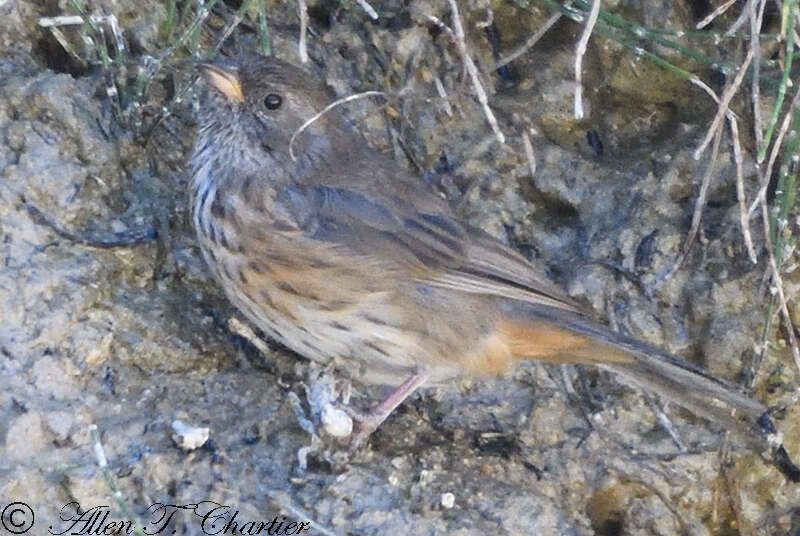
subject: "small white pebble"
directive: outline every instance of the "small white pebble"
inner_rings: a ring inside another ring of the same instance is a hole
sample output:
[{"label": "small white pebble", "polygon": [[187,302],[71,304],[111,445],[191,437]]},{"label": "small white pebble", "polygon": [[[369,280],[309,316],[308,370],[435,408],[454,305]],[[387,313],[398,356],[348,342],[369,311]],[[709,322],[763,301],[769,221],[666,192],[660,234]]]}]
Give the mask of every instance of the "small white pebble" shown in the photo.
[{"label": "small white pebble", "polygon": [[210,429],[206,427],[197,427],[186,424],[179,420],[174,420],[171,426],[174,432],[172,438],[176,445],[187,451],[194,450],[204,445],[209,438],[210,433]]},{"label": "small white pebble", "polygon": [[323,407],[321,414],[321,421],[325,432],[335,437],[346,437],[352,434],[353,427],[353,422],[351,417],[344,411],[335,407],[330,403],[326,403]]},{"label": "small white pebble", "polygon": [[450,509],[454,506],[455,502],[455,498],[454,494],[450,492],[446,492],[441,495],[441,506],[446,509]]}]

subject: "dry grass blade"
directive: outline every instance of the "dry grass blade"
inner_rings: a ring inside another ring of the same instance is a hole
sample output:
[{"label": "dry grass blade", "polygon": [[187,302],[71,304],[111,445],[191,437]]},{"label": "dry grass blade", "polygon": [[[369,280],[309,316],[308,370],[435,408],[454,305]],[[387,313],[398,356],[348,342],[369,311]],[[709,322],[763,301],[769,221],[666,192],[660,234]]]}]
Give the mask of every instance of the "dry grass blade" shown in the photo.
[{"label": "dry grass blade", "polygon": [[211,55],[213,58],[218,53],[227,39],[244,19],[247,11],[250,9],[250,5],[254,0],[243,0],[241,6],[237,9],[231,22],[227,24],[221,35],[217,40],[216,44],[212,50]]},{"label": "dry grass blade", "polygon": [[466,43],[464,30],[461,21],[456,0],[449,0],[453,22],[453,33],[459,51],[479,102],[483,108],[486,117],[497,139],[501,144],[505,144],[505,136],[500,129],[496,118],[488,103],[488,97],[481,83],[477,67],[469,53]]},{"label": "dry grass blade", "polygon": [[694,158],[698,160],[707,147],[715,133],[720,130],[722,121],[725,116],[732,113],[729,109],[730,102],[738,90],[753,58],[755,52],[750,48],[744,61],[740,67],[734,80],[725,90],[722,97],[719,102],[717,113],[709,128],[703,141],[694,153]]},{"label": "dry grass blade", "polygon": [[[722,131],[722,120],[727,117],[732,133],[734,160],[736,167],[737,200],[740,208],[740,223],[744,242],[751,262],[756,263],[757,258],[750,231],[746,203],[746,196],[744,184],[743,159],[736,117],[729,108],[730,102],[741,86],[742,82],[755,54],[751,46],[734,79],[725,89],[721,99],[717,99],[711,90],[707,88],[718,103],[717,112],[703,140],[693,155],[695,159],[699,159],[713,139],[714,147],[710,169],[712,169],[716,156]],[[685,248],[684,254],[674,269],[681,265],[696,236],[711,176],[707,173],[704,178],[693,216],[692,225]]]},{"label": "dry grass blade", "polygon": [[778,134],[774,141],[766,169],[761,178],[759,189],[748,211],[749,216],[757,209],[759,204],[766,201],[766,193],[768,189],[773,168],[783,144],[783,141],[789,129],[792,117],[800,105],[800,88],[798,88],[785,115]]},{"label": "dry grass blade", "polygon": [[746,196],[744,184],[743,161],[744,160],[739,136],[738,124],[734,117],[729,116],[729,122],[733,144],[734,161],[736,168],[736,178],[737,200],[739,208],[739,212],[740,224],[744,242],[750,259],[753,264],[757,263],[757,258],[750,230]]},{"label": "dry grass blade", "polygon": [[[746,21],[750,18],[750,14],[754,8],[757,0],[748,0],[747,4],[745,5],[736,21],[728,28],[724,35],[727,36],[731,36],[737,33]],[[752,39],[752,33],[751,36]]]},{"label": "dry grass blade", "polygon": [[537,167],[535,155],[533,147],[531,143],[529,135],[527,131],[523,129],[522,135],[523,145],[525,153],[528,163],[531,175],[531,177],[535,176]]},{"label": "dry grass blade", "polygon": [[298,51],[301,62],[304,64],[308,62],[307,42],[307,35],[308,21],[309,19],[307,6],[305,0],[297,0],[298,4],[297,8],[300,21],[300,30],[298,46]]},{"label": "dry grass blade", "polygon": [[385,93],[381,91],[367,91],[360,93],[354,94],[337,100],[331,103],[306,121],[294,132],[290,139],[289,150],[292,161],[297,160],[293,150],[293,145],[296,138],[306,129],[326,113],[335,107],[348,102],[371,96],[385,96]]},{"label": "dry grass blade", "polygon": [[762,219],[765,231],[765,242],[767,247],[771,276],[778,300],[781,316],[788,339],[797,371],[800,375],[800,350],[791,318],[791,316],[788,310],[786,297],[783,288],[783,281],[776,258],[770,232],[770,222],[769,209],[765,197],[760,204],[762,209]]},{"label": "dry grass blade", "polygon": [[[793,85],[791,76],[794,54],[796,33],[795,30],[797,0],[787,0],[783,4],[783,12],[781,36],[784,44],[783,51],[783,72],[776,96],[772,112],[764,136],[764,140],[758,151],[757,162],[761,163],[764,159],[782,109],[787,88]],[[786,30],[787,26],[789,29],[787,37]]]},{"label": "dry grass blade", "polygon": [[686,240],[683,251],[679,258],[670,270],[665,274],[665,279],[670,278],[686,260],[693,244],[699,231],[701,220],[713,174],[715,162],[717,161],[722,134],[722,129],[717,129],[713,142],[711,156],[708,163],[695,204],[692,220],[691,227]]},{"label": "dry grass blade", "polygon": [[712,22],[719,16],[729,9],[737,0],[728,0],[720,5],[707,16],[699,22],[697,23],[696,28],[701,29],[707,26]]},{"label": "dry grass blade", "polygon": [[575,73],[574,113],[574,117],[579,120],[584,117],[584,112],[582,102],[582,60],[587,48],[588,43],[600,12],[601,0],[593,0],[590,12],[581,37],[576,47],[574,67]]},{"label": "dry grass blade", "polygon": [[373,7],[365,0],[356,0],[359,5],[368,15],[372,20],[378,20],[379,16]]},{"label": "dry grass blade", "polygon": [[465,68],[470,79],[477,98],[483,109],[487,120],[495,136],[500,143],[505,143],[505,136],[500,129],[496,118],[488,103],[488,97],[481,83],[477,67],[469,54],[466,44],[464,31],[460,19],[457,5],[454,0],[449,0],[452,14],[454,29],[449,27],[436,17],[417,8],[412,6],[411,10],[435,25],[444,32],[455,42]]},{"label": "dry grass blade", "polygon": [[757,4],[755,0],[749,0],[747,13],[750,23],[750,47],[753,52],[753,60],[751,86],[751,93],[753,116],[753,126],[755,134],[756,147],[761,147],[763,143],[762,116],[760,102],[760,65],[761,59],[760,36],[760,29],[762,24],[766,0],[762,0]]},{"label": "dry grass blade", "polygon": [[449,117],[453,117],[453,110],[448,99],[448,96],[443,84],[439,76],[434,76],[434,83],[437,93],[442,100],[443,104],[443,108],[445,112]]},{"label": "dry grass blade", "polygon": [[704,82],[696,76],[692,75],[690,79],[689,77],[689,82],[699,87],[705,92],[718,104],[720,103],[720,99],[712,89]]},{"label": "dry grass blade", "polygon": [[513,51],[496,62],[492,69],[496,70],[512,62],[521,56],[537,43],[561,17],[561,13],[557,13],[552,16],[530,37],[520,46]]},{"label": "dry grass blade", "polygon": [[[130,508],[123,494],[118,488],[114,479],[114,475],[108,465],[108,461],[101,441],[99,429],[97,425],[93,423],[89,428],[89,432],[92,443],[92,447],[98,467],[99,467],[117,505],[124,517],[128,520],[132,520],[137,519]],[[138,536],[144,536],[143,530],[139,527],[145,526],[143,523],[139,522],[137,527],[132,532]]]}]

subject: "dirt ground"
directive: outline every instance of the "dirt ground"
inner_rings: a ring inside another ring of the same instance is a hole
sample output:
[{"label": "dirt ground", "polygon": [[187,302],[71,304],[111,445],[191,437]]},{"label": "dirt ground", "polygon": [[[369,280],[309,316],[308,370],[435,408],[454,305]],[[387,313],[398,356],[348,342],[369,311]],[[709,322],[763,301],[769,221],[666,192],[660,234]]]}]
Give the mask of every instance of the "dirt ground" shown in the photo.
[{"label": "dirt ground", "polygon": [[[41,17],[73,13],[67,1],[0,0],[0,344],[0,508],[19,500],[36,512],[31,534],[68,533],[76,500],[84,510],[106,505],[110,520],[131,520],[155,534],[159,512],[147,511],[153,503],[197,507],[176,512],[169,529],[182,534],[231,534],[202,523],[213,502],[237,512],[236,521],[312,522],[306,534],[711,535],[796,533],[800,524],[800,486],[790,483],[758,453],[742,448],[740,440],[672,405],[663,406],[684,446],[679,449],[652,409],[655,402],[604,372],[531,364],[505,378],[461,383],[424,391],[402,406],[372,437],[367,447],[346,459],[346,445],[328,437],[313,439],[301,426],[291,400],[308,409],[306,387],[315,372],[307,361],[267,341],[266,353],[229,329],[229,318],[239,318],[205,270],[188,217],[186,162],[194,134],[194,102],[191,96],[145,138],[114,121],[100,69],[81,67],[38,22]],[[684,265],[670,278],[664,278],[682,250],[706,160],[692,157],[717,108],[703,92],[602,36],[594,38],[584,59],[585,120],[572,119],[574,47],[582,27],[562,19],[535,47],[498,73],[488,67],[523,41],[551,15],[541,4],[524,11],[512,2],[466,2],[461,6],[465,29],[507,144],[498,144],[474,96],[454,42],[419,15],[420,11],[451,23],[447,2],[371,2],[381,17],[375,22],[355,3],[309,3],[311,65],[340,95],[377,88],[398,96],[382,101],[361,100],[349,105],[350,114],[376,149],[389,153],[450,199],[463,217],[524,252],[574,297],[623,330],[737,381],[750,366],[762,338],[767,299],[763,250],[757,266],[747,260],[739,230],[732,158],[719,158],[698,243]],[[800,406],[793,401],[798,379],[778,331],[755,379],[754,396],[780,409],[778,421],[790,453],[800,459]],[[165,48],[159,32],[167,2],[97,0],[86,5],[91,12],[117,15],[134,62]],[[695,16],[684,2],[622,2],[607,4],[646,26],[690,27]],[[270,1],[268,10],[272,48],[283,59],[299,62],[297,4]],[[44,220],[88,238],[152,228],[158,238],[132,247],[96,248],[58,234]],[[175,419],[209,431],[203,446],[187,451],[173,429]],[[224,50],[251,50],[258,42],[254,32],[240,27]],[[354,384],[353,404],[365,406],[382,392]],[[190,61],[169,65],[181,84],[191,75]],[[537,159],[533,175],[521,140],[527,131]],[[789,274],[785,290],[793,301],[799,282]],[[203,31],[206,40],[220,30],[211,19]],[[751,197],[757,180],[750,174],[745,180]],[[437,77],[450,99],[438,96]],[[153,98],[168,85],[161,77]]]}]

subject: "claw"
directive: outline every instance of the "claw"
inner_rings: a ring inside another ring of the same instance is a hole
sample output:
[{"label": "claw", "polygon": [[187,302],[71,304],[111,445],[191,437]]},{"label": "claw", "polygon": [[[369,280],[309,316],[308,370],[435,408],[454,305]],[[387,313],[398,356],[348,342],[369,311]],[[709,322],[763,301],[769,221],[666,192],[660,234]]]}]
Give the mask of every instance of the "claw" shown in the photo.
[{"label": "claw", "polygon": [[418,372],[414,374],[394,390],[379,404],[369,411],[365,411],[349,407],[343,408],[358,425],[358,430],[350,443],[350,453],[358,450],[366,441],[371,434],[384,422],[391,412],[413,393],[427,378],[426,374]]}]

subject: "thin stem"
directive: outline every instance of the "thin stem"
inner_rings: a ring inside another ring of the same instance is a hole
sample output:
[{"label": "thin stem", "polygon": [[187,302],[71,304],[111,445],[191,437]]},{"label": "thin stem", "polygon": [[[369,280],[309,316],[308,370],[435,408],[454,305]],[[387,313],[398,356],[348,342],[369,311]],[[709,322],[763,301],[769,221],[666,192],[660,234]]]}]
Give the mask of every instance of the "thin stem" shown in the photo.
[{"label": "thin stem", "polygon": [[236,28],[242,21],[253,0],[244,0],[236,11],[232,20],[226,27],[212,50],[210,57],[212,58],[216,56],[224,43]]},{"label": "thin stem", "polygon": [[785,96],[787,86],[789,82],[793,60],[794,46],[795,7],[797,0],[787,0],[784,6],[786,9],[785,27],[789,28],[786,37],[784,67],[783,75],[779,86],[775,104],[772,115],[768,124],[764,139],[759,151],[757,158],[758,163],[762,163],[765,157],[776,125],[778,121]]},{"label": "thin stem", "polygon": [[589,17],[584,27],[584,30],[576,48],[574,66],[575,85],[574,100],[574,117],[579,120],[583,118],[584,114],[582,102],[582,61],[585,53],[594,27],[597,21],[600,12],[601,0],[593,0]]},{"label": "thin stem", "polygon": [[262,53],[265,55],[271,55],[271,47],[270,36],[266,16],[266,0],[259,0],[258,18],[259,22],[259,30]]}]

